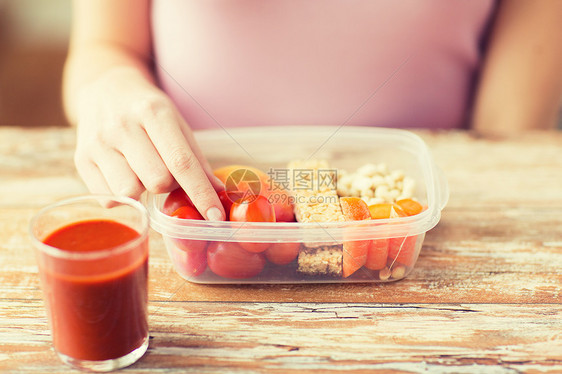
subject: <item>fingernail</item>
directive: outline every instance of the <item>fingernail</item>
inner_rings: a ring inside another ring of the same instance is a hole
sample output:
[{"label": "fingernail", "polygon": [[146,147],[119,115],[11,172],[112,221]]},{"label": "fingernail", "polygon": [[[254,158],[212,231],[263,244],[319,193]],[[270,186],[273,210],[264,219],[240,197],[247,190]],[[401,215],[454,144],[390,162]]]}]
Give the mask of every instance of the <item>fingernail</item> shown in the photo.
[{"label": "fingernail", "polygon": [[216,207],[212,207],[207,210],[206,215],[207,219],[211,221],[223,221],[224,219],[223,215],[220,210]]}]

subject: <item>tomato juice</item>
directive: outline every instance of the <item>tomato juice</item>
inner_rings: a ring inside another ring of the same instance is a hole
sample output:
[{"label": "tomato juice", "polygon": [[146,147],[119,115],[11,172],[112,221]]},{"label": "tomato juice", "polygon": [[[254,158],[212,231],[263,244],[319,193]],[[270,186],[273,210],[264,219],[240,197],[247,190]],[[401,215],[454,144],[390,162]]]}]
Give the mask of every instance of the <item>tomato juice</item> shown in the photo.
[{"label": "tomato juice", "polygon": [[55,348],[59,353],[80,360],[100,361],[120,358],[140,347],[148,338],[147,307],[148,258],[148,242],[146,234],[142,235],[128,226],[109,219],[94,219],[70,224],[56,230],[41,241],[48,246],[53,247],[64,255],[54,256],[47,252],[40,252],[38,260]]}]

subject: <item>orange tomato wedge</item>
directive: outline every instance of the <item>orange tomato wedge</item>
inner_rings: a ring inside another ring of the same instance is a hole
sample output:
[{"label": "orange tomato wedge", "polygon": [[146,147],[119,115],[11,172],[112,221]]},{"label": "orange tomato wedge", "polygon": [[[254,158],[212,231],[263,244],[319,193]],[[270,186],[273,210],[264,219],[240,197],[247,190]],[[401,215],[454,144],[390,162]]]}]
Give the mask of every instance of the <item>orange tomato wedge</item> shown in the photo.
[{"label": "orange tomato wedge", "polygon": [[382,203],[378,204],[375,204],[368,206],[369,211],[372,219],[381,219],[402,217],[406,217],[407,215],[405,211],[399,205],[390,203]]},{"label": "orange tomato wedge", "polygon": [[[355,240],[353,241],[344,241],[343,246],[343,276],[347,278],[359,269],[364,266],[367,260],[367,256],[371,244],[371,240]],[[344,197],[340,199],[340,203],[344,217],[347,221],[362,220],[371,220],[371,214],[367,205],[362,199],[354,197]],[[349,235],[353,235],[353,231],[351,231]]]},{"label": "orange tomato wedge", "polygon": [[345,241],[343,245],[343,262],[342,267],[343,273],[343,277],[346,278],[354,273],[364,265],[365,265],[367,261],[367,257],[371,244],[371,240],[357,240],[355,241]]},{"label": "orange tomato wedge", "polygon": [[[371,270],[381,270],[386,266],[389,253],[390,244],[392,239],[384,238],[373,240],[368,251],[365,267]],[[368,206],[372,219],[382,219],[402,217],[406,217],[407,215],[399,205],[391,203],[381,203]]]},{"label": "orange tomato wedge", "polygon": [[389,248],[389,238],[378,239],[372,240],[368,251],[367,256],[366,262],[364,266],[368,269],[373,270],[380,270],[386,267]]},{"label": "orange tomato wedge", "polygon": [[355,197],[340,197],[340,203],[345,219],[349,221],[354,220],[363,220],[371,218],[371,214],[367,205],[363,199]]},{"label": "orange tomato wedge", "polygon": [[401,207],[404,212],[409,216],[415,215],[420,213],[423,209],[422,205],[416,201],[412,199],[401,199],[396,202],[397,205]]},{"label": "orange tomato wedge", "polygon": [[388,259],[393,262],[396,261],[404,265],[411,267],[414,263],[414,259],[415,251],[416,247],[417,235],[412,236],[391,238],[389,242],[388,249]]}]

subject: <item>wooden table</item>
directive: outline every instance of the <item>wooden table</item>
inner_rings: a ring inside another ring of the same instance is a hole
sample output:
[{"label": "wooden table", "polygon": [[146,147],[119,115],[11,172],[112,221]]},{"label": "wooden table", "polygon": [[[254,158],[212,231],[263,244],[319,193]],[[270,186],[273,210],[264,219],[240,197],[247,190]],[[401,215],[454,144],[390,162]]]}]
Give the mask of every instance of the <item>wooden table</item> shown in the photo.
[{"label": "wooden table", "polygon": [[[452,195],[438,226],[427,234],[417,266],[408,278],[392,284],[267,285],[257,286],[209,286],[186,283],[173,270],[159,234],[151,232],[150,277],[150,347],[143,359],[123,372],[140,373],[179,372],[363,372],[442,372],[475,373],[562,372],[562,132],[533,133],[503,141],[479,139],[462,132],[418,132],[431,148],[437,163],[447,175]],[[40,129],[0,128],[0,353],[0,372],[68,372],[52,349],[33,251],[27,233],[28,222],[37,209],[57,200],[86,192],[74,169],[72,160],[75,137],[72,129]]]}]

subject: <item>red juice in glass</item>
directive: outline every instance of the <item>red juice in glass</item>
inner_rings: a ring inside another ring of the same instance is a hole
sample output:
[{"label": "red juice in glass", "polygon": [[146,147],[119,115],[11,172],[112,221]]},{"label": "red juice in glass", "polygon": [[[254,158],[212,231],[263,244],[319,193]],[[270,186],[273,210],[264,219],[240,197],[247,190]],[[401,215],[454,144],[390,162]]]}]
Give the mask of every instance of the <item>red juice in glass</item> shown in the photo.
[{"label": "red juice in glass", "polygon": [[[148,345],[147,303],[148,265],[148,242],[147,235],[148,221],[143,206],[127,199],[112,201],[119,198],[89,197],[73,199],[70,203],[64,202],[45,209],[32,222],[32,234],[36,239],[39,270],[53,338],[54,347],[61,360],[76,367],[97,371],[109,371],[132,364],[144,354]],[[100,204],[99,199],[112,199],[111,204],[104,201]]]}]

